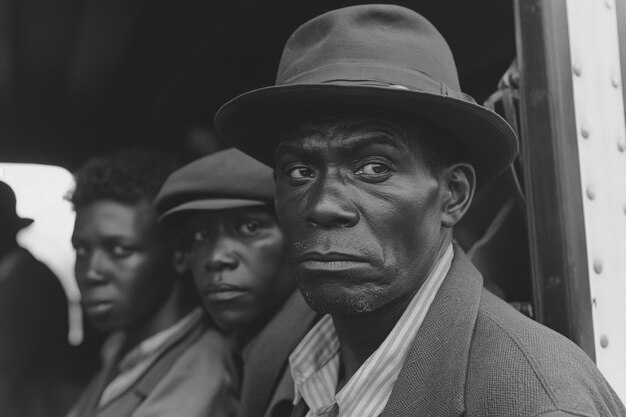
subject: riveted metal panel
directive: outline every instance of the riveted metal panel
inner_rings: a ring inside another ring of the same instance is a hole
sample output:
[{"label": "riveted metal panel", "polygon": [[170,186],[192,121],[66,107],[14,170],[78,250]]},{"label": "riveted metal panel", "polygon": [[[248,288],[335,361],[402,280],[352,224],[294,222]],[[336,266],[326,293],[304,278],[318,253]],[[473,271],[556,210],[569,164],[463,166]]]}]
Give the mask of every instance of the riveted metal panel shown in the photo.
[{"label": "riveted metal panel", "polygon": [[592,309],[596,363],[621,398],[626,398],[626,157],[626,137],[617,17],[615,0],[567,0],[567,10],[576,124],[576,132],[580,169],[580,189],[583,196],[584,224],[586,238],[589,285]]}]

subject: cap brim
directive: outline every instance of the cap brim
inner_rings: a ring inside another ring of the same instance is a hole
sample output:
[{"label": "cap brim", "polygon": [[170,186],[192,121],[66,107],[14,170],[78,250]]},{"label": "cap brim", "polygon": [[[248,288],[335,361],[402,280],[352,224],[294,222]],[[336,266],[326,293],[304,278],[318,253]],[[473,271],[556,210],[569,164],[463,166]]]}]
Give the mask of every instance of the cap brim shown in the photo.
[{"label": "cap brim", "polygon": [[173,215],[188,211],[207,210],[223,210],[248,207],[268,205],[268,201],[239,199],[206,199],[204,200],[195,200],[177,206],[165,212],[159,217],[159,221],[163,221],[165,218],[169,218]]},{"label": "cap brim", "polygon": [[334,84],[300,84],[266,87],[243,94],[225,104],[215,115],[215,126],[222,138],[249,155],[270,166],[274,167],[274,153],[279,141],[279,128],[295,114],[314,109],[349,106],[370,106],[407,112],[436,125],[456,141],[463,154],[476,171],[479,185],[483,185],[503,171],[514,159],[518,150],[516,134],[507,122],[494,112],[482,106],[460,99],[423,92],[390,87]]}]

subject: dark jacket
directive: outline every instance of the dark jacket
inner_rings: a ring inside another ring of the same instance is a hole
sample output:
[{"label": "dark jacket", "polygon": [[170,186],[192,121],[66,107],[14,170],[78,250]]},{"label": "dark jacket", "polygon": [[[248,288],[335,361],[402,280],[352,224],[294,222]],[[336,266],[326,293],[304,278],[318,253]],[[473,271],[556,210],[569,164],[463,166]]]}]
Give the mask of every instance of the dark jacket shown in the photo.
[{"label": "dark jacket", "polygon": [[236,385],[233,379],[235,368],[229,347],[222,335],[204,321],[200,321],[180,338],[170,345],[136,382],[101,408],[96,406],[108,381],[107,377],[115,363],[105,366],[90,383],[68,417],[163,417],[167,416],[198,417],[212,416],[219,417],[233,417],[237,414],[236,403],[237,396]]},{"label": "dark jacket", "polygon": [[[527,318],[487,291],[483,289],[481,276],[459,248],[455,246],[455,256],[450,269],[411,347],[383,414],[387,416],[495,416],[626,416],[626,411],[616,395],[588,356],[569,340],[542,325]],[[306,408],[301,402],[292,415],[303,417],[306,413]]]},{"label": "dark jacket", "polygon": [[288,359],[290,354],[313,326],[318,317],[309,307],[302,297],[299,291],[295,291],[273,318],[245,349],[243,355],[243,377],[239,417],[276,417],[287,416],[291,414],[294,391],[294,386],[291,378]]},{"label": "dark jacket", "polygon": [[71,348],[68,342],[68,308],[67,299],[61,283],[51,270],[25,249],[16,248],[0,258],[0,416],[41,417],[55,417],[65,415],[73,400],[74,386],[68,371]]}]

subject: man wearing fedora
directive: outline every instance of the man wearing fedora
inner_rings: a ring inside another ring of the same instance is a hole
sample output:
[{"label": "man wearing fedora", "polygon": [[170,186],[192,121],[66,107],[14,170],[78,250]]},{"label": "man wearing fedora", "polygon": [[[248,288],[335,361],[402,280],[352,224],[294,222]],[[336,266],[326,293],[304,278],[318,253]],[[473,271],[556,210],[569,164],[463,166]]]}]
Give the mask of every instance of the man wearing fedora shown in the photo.
[{"label": "man wearing fedora", "polygon": [[626,416],[623,405],[589,358],[569,340],[527,318],[482,288],[482,277],[452,239],[452,230],[471,204],[475,188],[491,180],[510,164],[517,152],[517,140],[508,123],[461,92],[451,51],[442,36],[426,19],[411,10],[391,5],[362,5],[332,11],[303,24],[287,41],[279,66],[276,85],[245,93],[223,106],[214,119],[219,133],[238,148],[275,168],[277,215],[287,240],[291,264],[299,288],[314,311],[326,314],[301,342],[289,358],[296,391],[296,416],[567,416]]},{"label": "man wearing fedora", "polygon": [[16,197],[10,186],[0,180],[0,416],[59,416],[65,413],[71,401],[67,394],[69,379],[66,371],[70,348],[68,341],[68,312],[67,299],[60,281],[48,267],[37,259],[27,250],[19,246],[16,238],[19,231],[31,225],[34,220],[20,217],[16,212]]}]

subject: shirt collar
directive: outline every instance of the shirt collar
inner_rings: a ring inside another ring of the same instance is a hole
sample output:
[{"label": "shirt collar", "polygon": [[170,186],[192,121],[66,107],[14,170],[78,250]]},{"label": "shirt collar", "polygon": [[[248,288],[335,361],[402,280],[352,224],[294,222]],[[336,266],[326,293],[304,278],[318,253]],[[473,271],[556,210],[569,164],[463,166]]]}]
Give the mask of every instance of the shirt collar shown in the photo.
[{"label": "shirt collar", "polygon": [[[156,354],[174,343],[182,337],[202,319],[203,313],[201,309],[197,307],[173,325],[151,336],[140,343],[124,355],[119,362],[117,366],[118,371],[122,372],[131,368],[144,360],[145,358]],[[117,356],[115,353],[119,352],[122,348],[126,339],[124,333],[117,333],[111,337],[107,343],[105,357],[110,358]]]},{"label": "shirt collar", "polygon": [[160,354],[179,341],[200,324],[204,314],[200,308],[196,308],[173,325],[157,333],[143,341],[127,353],[120,361],[116,363],[124,343],[124,334],[116,334],[108,341],[106,346],[108,359],[106,369],[115,369],[115,377],[107,384],[100,397],[98,405],[103,406],[119,396],[141,378],[154,362],[158,360]]},{"label": "shirt collar", "polygon": [[295,385],[294,405],[304,399],[312,413],[338,405],[340,415],[377,416],[382,412],[390,395],[412,341],[415,337],[435,296],[450,268],[453,256],[453,248],[451,243],[436,263],[430,273],[390,333],[380,346],[366,361],[346,384],[338,394],[336,390],[340,361],[339,342],[331,316],[327,314],[313,327],[290,356],[290,366]]}]

